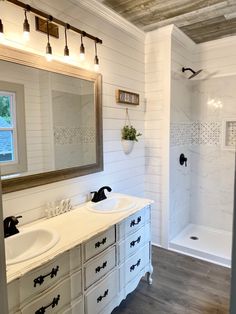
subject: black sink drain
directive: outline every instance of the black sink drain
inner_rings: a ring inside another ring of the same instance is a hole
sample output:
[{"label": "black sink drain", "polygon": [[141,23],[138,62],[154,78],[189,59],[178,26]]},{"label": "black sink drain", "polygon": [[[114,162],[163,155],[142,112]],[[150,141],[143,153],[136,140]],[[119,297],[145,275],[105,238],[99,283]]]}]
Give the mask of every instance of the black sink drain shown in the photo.
[{"label": "black sink drain", "polygon": [[196,236],[191,236],[190,239],[193,240],[198,240],[200,239]]}]

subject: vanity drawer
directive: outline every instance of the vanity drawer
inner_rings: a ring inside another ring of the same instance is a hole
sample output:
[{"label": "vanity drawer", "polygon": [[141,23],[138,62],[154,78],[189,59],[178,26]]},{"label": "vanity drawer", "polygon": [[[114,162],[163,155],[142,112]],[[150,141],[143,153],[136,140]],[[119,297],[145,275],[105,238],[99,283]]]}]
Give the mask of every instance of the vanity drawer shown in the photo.
[{"label": "vanity drawer", "polygon": [[20,295],[21,303],[29,297],[36,295],[42,291],[50,287],[56,283],[60,279],[68,274],[70,270],[70,263],[69,252],[66,252],[59,256],[51,262],[44,265],[30,272],[23,276],[20,280]]},{"label": "vanity drawer", "polygon": [[127,283],[135,278],[144,267],[148,264],[149,260],[150,253],[150,249],[149,242],[148,244],[127,260],[122,266],[120,270],[120,284],[122,289]]},{"label": "vanity drawer", "polygon": [[102,313],[103,308],[110,302],[111,302],[118,292],[118,276],[117,271],[114,271],[108,276],[104,279],[98,284],[87,292],[85,296],[85,314],[95,314]]},{"label": "vanity drawer", "polygon": [[113,226],[113,227],[102,233],[94,237],[86,243],[85,242],[84,248],[85,256],[85,260],[87,260],[101,252],[111,245],[115,243],[115,226]]},{"label": "vanity drawer", "polygon": [[148,206],[144,207],[144,208],[125,219],[124,221],[120,223],[118,228],[119,230],[119,240],[132,233],[137,231],[144,223],[150,219],[150,207]]},{"label": "vanity drawer", "polygon": [[116,266],[116,249],[114,245],[113,247],[102,254],[98,257],[88,263],[84,266],[85,280],[85,288],[87,288],[90,286],[105,275],[112,269]]},{"label": "vanity drawer", "polygon": [[39,297],[22,308],[21,311],[22,314],[41,314],[45,312],[48,313],[53,313],[57,314],[62,308],[66,307],[66,305],[70,304],[70,278],[68,277],[49,291],[47,292],[43,292]]},{"label": "vanity drawer", "polygon": [[118,248],[119,252],[119,262],[122,263],[125,259],[134,254],[142,247],[147,243],[150,237],[150,225],[151,224],[147,223],[139,229],[134,233],[133,233],[127,238],[126,238],[120,243]]}]

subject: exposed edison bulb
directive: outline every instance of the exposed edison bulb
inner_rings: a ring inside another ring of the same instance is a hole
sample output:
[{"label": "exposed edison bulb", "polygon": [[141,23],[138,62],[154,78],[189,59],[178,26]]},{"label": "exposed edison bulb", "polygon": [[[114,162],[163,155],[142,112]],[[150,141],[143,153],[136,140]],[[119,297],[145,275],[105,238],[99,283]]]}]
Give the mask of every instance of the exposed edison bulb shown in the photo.
[{"label": "exposed edison bulb", "polygon": [[27,10],[25,10],[25,17],[23,25],[23,38],[25,41],[29,41],[30,37],[30,25],[27,18]]},{"label": "exposed edison bulb", "polygon": [[70,62],[71,59],[69,55],[64,55],[64,58],[65,62]]},{"label": "exposed edison bulb", "polygon": [[29,41],[30,39],[30,32],[26,31],[24,31],[23,34],[23,38],[25,41]]},{"label": "exposed edison bulb", "polygon": [[0,42],[3,42],[4,40],[4,33],[2,32],[0,32]]},{"label": "exposed edison bulb", "polygon": [[94,64],[94,69],[97,73],[99,70],[99,64]]},{"label": "exposed edison bulb", "polygon": [[80,53],[80,60],[83,61],[85,60],[85,53]]},{"label": "exposed edison bulb", "polygon": [[48,53],[46,53],[46,59],[49,63],[50,62],[54,59],[53,58],[52,54]]}]

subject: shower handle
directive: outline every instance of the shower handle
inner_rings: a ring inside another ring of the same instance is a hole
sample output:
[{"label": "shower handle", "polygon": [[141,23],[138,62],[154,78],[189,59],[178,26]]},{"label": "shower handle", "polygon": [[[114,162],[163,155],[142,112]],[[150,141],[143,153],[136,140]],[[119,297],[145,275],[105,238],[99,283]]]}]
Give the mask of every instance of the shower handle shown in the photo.
[{"label": "shower handle", "polygon": [[187,159],[183,153],[182,153],[179,158],[179,162],[181,166],[185,165],[186,168],[187,166]]}]

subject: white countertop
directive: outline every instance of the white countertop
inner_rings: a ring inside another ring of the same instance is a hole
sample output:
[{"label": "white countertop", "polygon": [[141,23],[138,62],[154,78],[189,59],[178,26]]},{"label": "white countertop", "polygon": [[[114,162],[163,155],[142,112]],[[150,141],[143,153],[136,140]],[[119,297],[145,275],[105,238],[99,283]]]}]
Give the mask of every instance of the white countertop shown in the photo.
[{"label": "white countertop", "polygon": [[[56,245],[49,250],[36,257],[30,259],[26,261],[7,266],[7,281],[8,283],[20,277],[35,268],[53,259],[58,255],[78,245],[99,233],[118,223],[135,212],[152,203],[151,200],[128,196],[131,198],[135,201],[135,206],[128,210],[124,211],[108,213],[101,213],[93,212],[87,209],[87,203],[81,205],[70,211],[55,217],[47,219],[43,219],[20,228],[18,230],[26,230],[26,228],[44,228],[53,229],[57,231],[60,237],[60,239]],[[118,195],[127,197],[128,195],[118,194],[112,193],[112,196]]]}]

